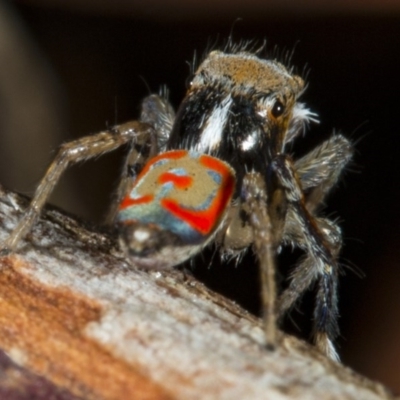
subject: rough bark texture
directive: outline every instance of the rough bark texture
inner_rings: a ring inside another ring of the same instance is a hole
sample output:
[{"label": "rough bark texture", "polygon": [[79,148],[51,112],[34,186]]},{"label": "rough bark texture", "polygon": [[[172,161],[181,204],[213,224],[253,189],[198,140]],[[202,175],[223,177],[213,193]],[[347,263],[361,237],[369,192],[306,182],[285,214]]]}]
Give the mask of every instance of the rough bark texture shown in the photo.
[{"label": "rough bark texture", "polygon": [[[0,346],[13,362],[2,356],[0,366],[0,398],[31,399],[45,399],[51,397],[57,399],[258,399],[361,399],[366,400],[395,398],[382,386],[368,380],[339,364],[331,362],[308,345],[282,333],[280,347],[272,353],[264,348],[260,322],[238,306],[206,288],[199,282],[177,271],[142,271],[127,263],[109,237],[86,229],[82,224],[53,209],[45,213],[15,254],[0,258]],[[0,241],[4,240],[17,221],[26,202],[20,196],[0,190]],[[37,387],[45,388],[43,395],[37,391]]]}]

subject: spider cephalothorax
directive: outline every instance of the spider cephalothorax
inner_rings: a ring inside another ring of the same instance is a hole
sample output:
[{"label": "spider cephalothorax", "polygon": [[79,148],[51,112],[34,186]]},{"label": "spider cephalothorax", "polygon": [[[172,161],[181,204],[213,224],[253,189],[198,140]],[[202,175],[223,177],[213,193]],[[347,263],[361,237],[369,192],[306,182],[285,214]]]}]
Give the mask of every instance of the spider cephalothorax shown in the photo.
[{"label": "spider cephalothorax", "polygon": [[[31,227],[61,174],[69,164],[91,158],[127,144],[130,150],[126,159],[120,184],[108,219],[119,226],[121,245],[131,262],[150,268],[160,268],[178,264],[190,257],[211,241],[215,240],[223,258],[237,255],[249,247],[253,248],[259,261],[263,288],[262,293],[267,344],[275,345],[275,312],[280,317],[291,308],[305,291],[316,284],[316,302],[314,314],[314,339],[318,348],[333,359],[339,359],[332,342],[338,334],[337,307],[338,256],[341,246],[341,232],[335,221],[318,216],[317,211],[352,155],[351,143],[341,135],[334,135],[300,159],[294,160],[286,152],[286,145],[296,139],[315,115],[298,101],[304,89],[304,81],[275,60],[264,60],[254,53],[232,46],[233,51],[213,51],[207,55],[194,74],[190,87],[176,114],[165,96],[152,95],[143,100],[140,120],[116,126],[112,129],[63,145],[39,186],[25,215],[2,247],[14,251],[18,242]],[[276,251],[282,245],[296,246],[304,250],[304,256],[291,274],[288,288],[275,300],[274,267]],[[172,167],[164,167],[161,161],[183,153]],[[206,213],[210,228],[204,235],[199,221]],[[207,155],[217,170],[201,164],[202,154]],[[218,213],[207,213],[213,203],[219,205]],[[194,187],[202,187],[202,196],[197,196]],[[172,207],[170,192],[174,195]],[[231,183],[226,187],[224,178]]]},{"label": "spider cephalothorax", "polygon": [[[291,119],[296,119],[296,102],[303,89],[304,84],[300,77],[291,75],[282,64],[275,61],[263,60],[251,54],[242,52],[230,54],[213,51],[200,66],[194,76],[187,94],[179,108],[169,140],[167,144],[168,148],[190,148],[209,153],[226,160],[234,167],[237,173],[239,187],[246,170],[265,171],[266,164],[270,164],[273,157],[283,150]],[[308,114],[303,112],[303,119],[307,119]]]}]

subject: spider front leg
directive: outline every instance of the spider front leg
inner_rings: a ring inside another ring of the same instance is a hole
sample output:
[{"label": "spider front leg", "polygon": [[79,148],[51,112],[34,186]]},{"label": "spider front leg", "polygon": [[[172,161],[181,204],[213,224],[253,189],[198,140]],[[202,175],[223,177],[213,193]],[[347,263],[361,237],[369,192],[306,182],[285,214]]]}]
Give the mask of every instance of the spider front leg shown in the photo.
[{"label": "spider front leg", "polygon": [[14,251],[20,240],[28,233],[41,211],[62,174],[69,166],[78,162],[93,158],[105,153],[112,151],[130,142],[146,143],[153,134],[154,136],[154,131],[150,125],[139,121],[134,121],[114,127],[112,130],[102,132],[73,141],[62,145],[57,154],[37,188],[32,200],[18,224],[11,234],[1,246],[3,254]]},{"label": "spider front leg", "polygon": [[267,347],[271,349],[275,348],[277,341],[276,304],[276,286],[275,271],[276,267],[275,256],[282,237],[283,227],[287,206],[282,189],[278,187],[269,187],[267,192],[265,177],[261,173],[251,172],[244,176],[241,188],[240,199],[230,206],[229,215],[216,240],[223,259],[235,257],[239,260],[245,250],[251,246],[258,260],[261,285],[261,293],[263,326]]},{"label": "spider front leg", "polygon": [[335,242],[333,222],[330,226],[326,220],[314,218],[308,210],[302,189],[301,182],[295,171],[294,164],[287,155],[279,155],[272,164],[273,169],[280,185],[284,189],[288,206],[288,211],[283,239],[287,238],[289,231],[296,232],[297,238],[293,235],[290,242],[297,245],[306,251],[306,258],[297,268],[293,274],[289,287],[281,296],[279,314],[282,315],[288,308],[288,303],[293,304],[305,290],[317,280],[317,292],[316,305],[314,311],[314,338],[317,348],[334,360],[339,360],[333,342],[339,333],[338,322],[338,304],[337,294],[338,272],[337,257],[340,246],[340,239],[337,246],[331,246]]},{"label": "spider front leg", "polygon": [[[324,200],[327,194],[336,183],[341,173],[350,160],[353,154],[353,149],[350,141],[341,135],[334,135],[300,159],[295,162],[294,167],[299,178],[303,192],[307,192],[305,203],[307,210],[313,215]],[[312,284],[317,278],[312,267],[314,260],[309,256],[303,260],[302,265],[294,270],[291,277],[291,283],[288,288],[282,295],[279,302],[279,312],[281,317]],[[301,226],[297,221],[297,216],[293,208],[289,208],[286,219],[283,241],[288,244],[302,248],[303,250],[307,250],[307,241]],[[324,234],[330,246],[333,255],[336,259],[341,249],[342,241],[340,228],[335,222],[324,218],[314,217],[316,223]]]},{"label": "spider front leg", "polygon": [[244,178],[242,188],[243,203],[242,205],[243,211],[248,215],[248,224],[252,231],[252,236],[253,248],[259,261],[259,265],[261,285],[261,294],[264,332],[267,346],[272,349],[275,348],[277,339],[277,332],[275,308],[276,294],[275,269],[275,244],[272,232],[272,226],[270,217],[267,208],[267,194],[264,177],[257,173],[248,173]]},{"label": "spider front leg", "polygon": [[[352,158],[353,150],[351,142],[342,135],[332,135],[330,138],[300,159],[295,162],[294,167],[299,178],[303,192],[307,192],[304,202],[308,212],[312,214],[315,222],[328,244],[333,258],[336,262],[342,246],[342,237],[340,228],[335,221],[324,218],[313,216],[332,188],[337,182],[342,171]],[[306,255],[301,262],[292,272],[289,286],[283,293],[278,302],[278,311],[280,318],[293,306],[300,297],[318,278],[318,271],[314,268],[315,262],[312,253],[307,252],[308,237],[301,224],[298,223],[298,216],[294,208],[290,207],[287,214],[283,238],[284,243],[299,247],[306,251]]]}]

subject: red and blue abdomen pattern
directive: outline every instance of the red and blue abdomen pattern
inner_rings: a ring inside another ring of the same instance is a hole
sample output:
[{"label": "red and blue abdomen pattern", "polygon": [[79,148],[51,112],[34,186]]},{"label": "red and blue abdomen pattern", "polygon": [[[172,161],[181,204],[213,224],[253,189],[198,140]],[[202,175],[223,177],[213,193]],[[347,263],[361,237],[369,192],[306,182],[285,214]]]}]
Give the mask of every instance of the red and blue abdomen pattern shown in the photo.
[{"label": "red and blue abdomen pattern", "polygon": [[128,225],[138,223],[155,226],[159,229],[177,235],[184,244],[200,244],[206,242],[218,228],[232,197],[235,187],[235,175],[233,169],[227,164],[218,159],[205,154],[201,154],[184,150],[174,150],[159,155],[151,159],[145,166],[128,194],[121,203],[117,219],[118,223]]}]

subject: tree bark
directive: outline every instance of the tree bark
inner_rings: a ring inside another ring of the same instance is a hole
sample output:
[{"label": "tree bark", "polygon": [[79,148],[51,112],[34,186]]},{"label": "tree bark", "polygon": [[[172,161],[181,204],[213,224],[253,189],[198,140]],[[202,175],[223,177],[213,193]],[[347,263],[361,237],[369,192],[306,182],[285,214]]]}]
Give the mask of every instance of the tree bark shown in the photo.
[{"label": "tree bark", "polygon": [[[116,399],[356,399],[394,399],[382,385],[369,381],[340,364],[328,360],[311,346],[281,332],[279,339],[280,345],[274,352],[266,350],[260,321],[232,302],[209,290],[193,278],[175,269],[160,271],[142,271],[126,261],[111,237],[87,228],[81,223],[54,209],[47,209],[16,253],[0,258],[0,346],[18,367],[26,382],[41,380],[62,394],[53,398]],[[20,217],[27,201],[17,195],[0,189],[0,241],[4,240]],[[20,380],[13,386],[9,380],[0,379],[0,398],[4,387],[21,391],[25,387]],[[0,362],[0,368],[11,372]]]}]

